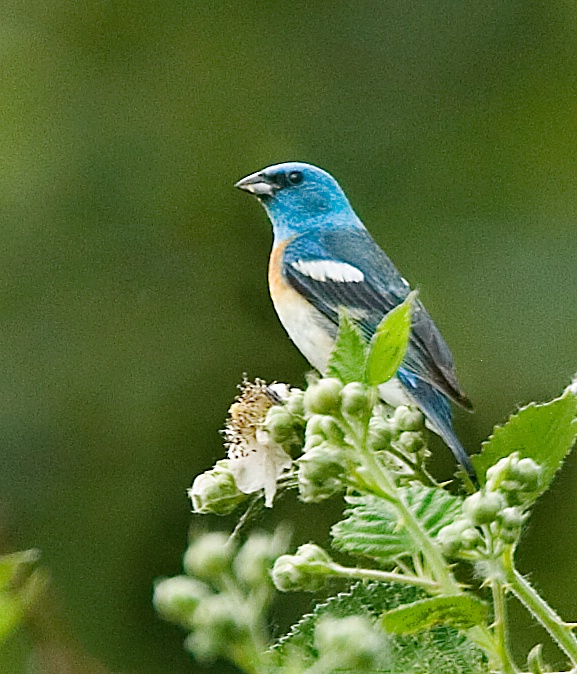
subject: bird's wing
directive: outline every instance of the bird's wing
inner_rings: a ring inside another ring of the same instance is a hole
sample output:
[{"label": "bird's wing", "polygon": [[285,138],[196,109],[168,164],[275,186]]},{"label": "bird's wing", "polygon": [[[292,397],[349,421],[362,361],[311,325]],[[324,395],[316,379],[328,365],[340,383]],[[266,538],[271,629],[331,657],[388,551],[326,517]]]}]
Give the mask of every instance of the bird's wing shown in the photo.
[{"label": "bird's wing", "polygon": [[[345,307],[360,327],[366,338],[370,339],[384,315],[403,301],[411,290],[408,283],[402,278],[393,264],[366,230],[335,230],[298,236],[286,246],[283,262],[283,273],[288,283],[300,293],[336,326],[340,307]],[[414,306],[412,331],[409,347],[402,366],[466,408],[471,408],[471,404],[457,381],[451,353],[435,324],[421,303],[417,301]]]}]

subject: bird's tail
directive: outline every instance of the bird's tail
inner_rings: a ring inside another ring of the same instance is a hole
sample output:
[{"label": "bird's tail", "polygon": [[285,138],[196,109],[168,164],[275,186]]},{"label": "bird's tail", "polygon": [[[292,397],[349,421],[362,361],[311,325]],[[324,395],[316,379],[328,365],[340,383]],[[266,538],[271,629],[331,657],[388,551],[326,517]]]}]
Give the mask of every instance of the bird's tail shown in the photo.
[{"label": "bird's tail", "polygon": [[403,369],[399,369],[398,377],[409,395],[427,418],[427,424],[433,431],[439,435],[451,450],[458,462],[464,469],[475,485],[478,484],[476,472],[468,455],[457,437],[453,428],[450,402],[445,396],[425,381]]}]

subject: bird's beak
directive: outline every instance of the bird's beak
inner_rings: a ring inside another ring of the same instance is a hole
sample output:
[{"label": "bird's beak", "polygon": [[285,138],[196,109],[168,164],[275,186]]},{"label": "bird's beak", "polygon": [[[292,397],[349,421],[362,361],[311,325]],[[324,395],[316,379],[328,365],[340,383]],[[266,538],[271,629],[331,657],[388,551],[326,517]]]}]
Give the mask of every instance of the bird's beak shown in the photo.
[{"label": "bird's beak", "polygon": [[260,172],[256,172],[246,177],[237,182],[234,186],[237,188],[259,197],[266,196],[272,197],[278,188],[278,185],[271,181],[267,176]]}]

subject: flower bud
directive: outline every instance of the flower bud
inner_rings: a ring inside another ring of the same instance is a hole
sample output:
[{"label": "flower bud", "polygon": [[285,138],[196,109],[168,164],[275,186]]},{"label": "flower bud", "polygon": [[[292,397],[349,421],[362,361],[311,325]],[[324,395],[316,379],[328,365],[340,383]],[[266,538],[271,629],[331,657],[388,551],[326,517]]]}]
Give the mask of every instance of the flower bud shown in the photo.
[{"label": "flower bud", "polygon": [[512,468],[513,476],[523,485],[523,489],[527,491],[534,491],[538,489],[542,470],[540,465],[530,458],[522,458]]},{"label": "flower bud", "polygon": [[503,527],[520,530],[526,518],[520,508],[516,507],[507,507],[502,510],[500,514],[500,519]]},{"label": "flower bud", "polygon": [[315,628],[315,644],[322,663],[323,657],[338,664],[339,669],[358,672],[365,671],[375,671],[382,658],[385,646],[385,640],[381,634],[375,630],[369,618],[359,615],[337,618],[327,615],[319,619]]},{"label": "flower bud", "polygon": [[[486,489],[489,491],[496,491],[502,488],[503,482],[509,482],[512,487],[513,472],[512,469],[518,463],[519,457],[519,452],[514,452],[508,456],[501,459],[495,464],[487,469],[487,474]],[[505,491],[509,491],[511,489],[505,489]]]},{"label": "flower bud", "polygon": [[229,461],[224,458],[215,464],[214,468],[197,476],[188,492],[194,512],[200,514],[210,513],[220,515],[227,515],[234,511],[237,506],[246,500],[247,496],[238,489],[232,473],[228,467]]},{"label": "flower bud", "polygon": [[233,562],[233,567],[236,577],[246,585],[253,589],[257,588],[261,585],[270,583],[270,571],[276,558],[285,551],[288,544],[287,532],[281,531],[274,535],[262,532],[252,533],[240,549]]},{"label": "flower bud", "polygon": [[464,519],[459,519],[442,528],[437,535],[436,539],[445,555],[452,558],[463,546],[462,536],[464,531],[470,527],[470,523]]},{"label": "flower bud", "polygon": [[321,434],[311,434],[306,437],[305,444],[303,450],[305,453],[318,446],[322,444],[326,441],[325,437]]},{"label": "flower bud", "polygon": [[272,579],[275,586],[281,592],[295,591],[317,591],[324,586],[326,576],[331,574],[330,565],[332,561],[328,554],[319,546],[312,544],[306,544],[299,547],[295,555],[282,555],[276,560],[272,572]]},{"label": "flower bud", "polygon": [[338,412],[340,407],[340,396],[342,385],[338,379],[332,378],[324,378],[310,385],[305,392],[304,397],[304,408],[306,413],[311,414],[318,414],[329,415]]},{"label": "flower bud", "polygon": [[300,498],[305,502],[318,502],[329,498],[344,489],[344,454],[343,450],[328,443],[324,442],[307,450],[296,462],[298,466],[298,481]]},{"label": "flower bud", "polygon": [[210,659],[225,654],[233,646],[243,642],[247,638],[250,627],[250,616],[247,604],[239,604],[231,597],[225,593],[211,595],[200,602],[193,616],[192,623],[192,633],[186,641],[186,647],[196,657],[202,660]]},{"label": "flower bud", "polygon": [[155,583],[153,595],[153,605],[157,612],[166,620],[189,627],[192,619],[193,614],[201,600],[210,595],[210,590],[205,584],[195,579],[183,575],[160,580]]},{"label": "flower bud", "polygon": [[226,534],[222,532],[213,532],[202,535],[192,542],[186,551],[183,560],[183,568],[188,575],[210,581],[216,579],[229,570],[234,551]]},{"label": "flower bud", "polygon": [[322,416],[320,424],[322,432],[328,441],[334,444],[339,445],[343,444],[344,440],[344,432],[334,417],[328,416]]},{"label": "flower bud", "polygon": [[400,431],[421,431],[424,427],[424,417],[418,408],[401,405],[395,409],[392,419],[392,424]]},{"label": "flower bud", "polygon": [[394,430],[391,425],[390,421],[379,415],[371,418],[369,422],[369,427],[368,444],[370,449],[374,451],[379,451],[389,449],[391,441],[394,435]]},{"label": "flower bud", "polygon": [[281,443],[285,442],[293,437],[295,429],[294,421],[292,416],[285,406],[279,405],[275,405],[268,410],[264,424],[264,426],[270,437],[274,442]]},{"label": "flower bud", "polygon": [[288,397],[285,402],[285,406],[289,413],[294,416],[301,417],[304,415],[304,393],[302,390],[295,388],[291,389]]},{"label": "flower bud", "polygon": [[422,433],[413,431],[403,431],[394,446],[398,445],[399,449],[409,454],[416,454],[425,447],[425,441]]},{"label": "flower bud", "polygon": [[502,541],[508,544],[514,544],[519,538],[526,516],[519,507],[509,507],[502,510],[500,514],[500,523],[501,525],[497,534]]},{"label": "flower bud", "polygon": [[352,417],[361,417],[369,412],[369,398],[367,388],[362,384],[355,381],[344,386],[341,393],[341,398],[342,402],[341,407],[343,414]]},{"label": "flower bud", "polygon": [[506,501],[503,495],[499,492],[489,492],[479,491],[467,497],[463,503],[463,513],[465,517],[469,519],[472,524],[476,526],[487,524],[497,519],[499,512],[507,506]]},{"label": "flower bud", "polygon": [[461,541],[463,549],[470,550],[478,546],[483,540],[481,535],[478,529],[472,526],[470,526],[462,530],[461,537]]}]

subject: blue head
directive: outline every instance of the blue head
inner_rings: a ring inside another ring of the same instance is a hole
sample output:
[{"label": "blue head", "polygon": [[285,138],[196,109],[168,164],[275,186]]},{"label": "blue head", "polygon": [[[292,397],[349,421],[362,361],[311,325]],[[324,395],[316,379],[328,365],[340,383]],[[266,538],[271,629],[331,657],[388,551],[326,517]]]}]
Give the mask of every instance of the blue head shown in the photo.
[{"label": "blue head", "polygon": [[317,167],[302,162],[288,162],[271,166],[248,176],[239,181],[235,186],[256,196],[265,208],[273,225],[275,240],[283,240],[316,229],[358,229],[364,227],[354,212],[345,194],[335,179],[325,171]]}]

